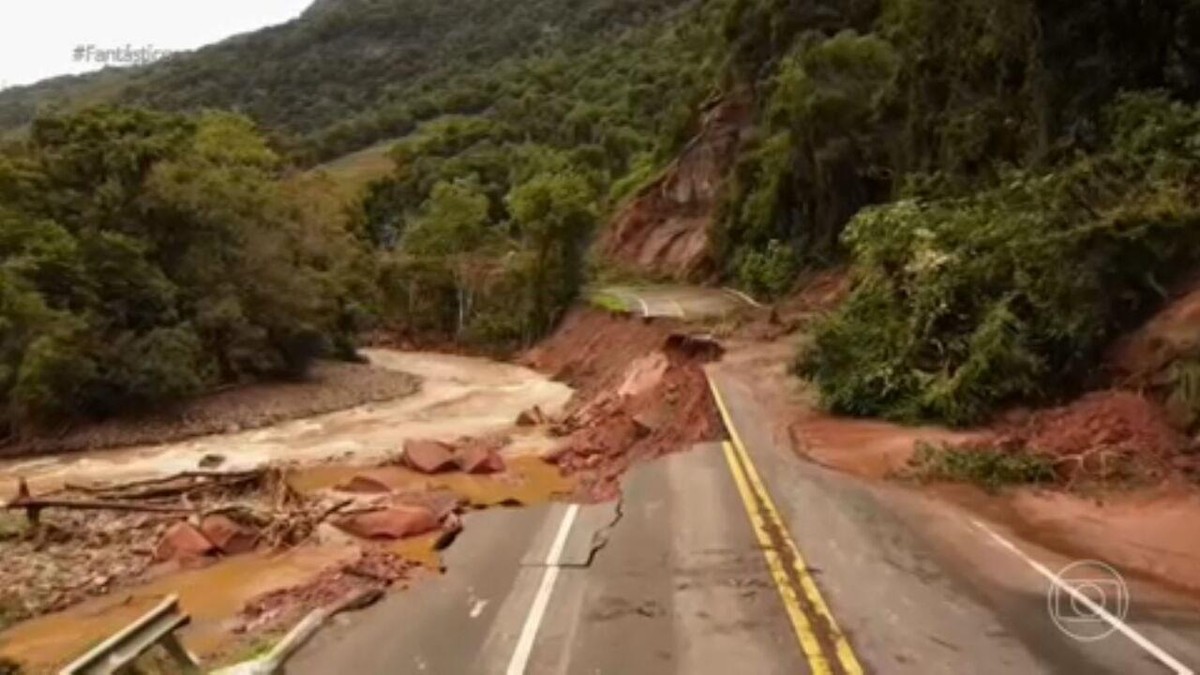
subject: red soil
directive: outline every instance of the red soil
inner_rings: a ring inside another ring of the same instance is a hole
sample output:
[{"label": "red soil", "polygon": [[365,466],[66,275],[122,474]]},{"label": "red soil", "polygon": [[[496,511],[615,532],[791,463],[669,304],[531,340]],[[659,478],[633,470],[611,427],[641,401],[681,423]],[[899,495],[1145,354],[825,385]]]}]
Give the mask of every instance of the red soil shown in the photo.
[{"label": "red soil", "polygon": [[743,138],[748,129],[752,111],[751,106],[736,98],[718,103],[706,112],[700,132],[658,179],[643,188],[616,216],[601,238],[600,247],[608,259],[620,265],[656,275],[684,280],[710,277],[714,269],[709,234],[726,176],[732,167]]},{"label": "red soil", "polygon": [[1091,393],[1065,406],[1042,410],[1029,414],[1010,415],[1002,424],[1000,433],[1005,444],[1019,444],[1031,449],[1060,456],[1074,456],[1099,451],[1164,458],[1178,453],[1186,448],[1186,439],[1171,426],[1161,407],[1143,395],[1131,391],[1107,390]]},{"label": "red soil", "polygon": [[671,336],[669,324],[655,323],[589,310],[578,310],[568,317],[557,333],[527,355],[526,361],[534,367],[552,373],[579,389],[566,418],[554,428],[564,439],[550,458],[569,474],[579,474],[585,495],[598,500],[617,496],[619,478],[634,462],[649,460],[719,436],[720,424],[701,365],[712,357]]}]

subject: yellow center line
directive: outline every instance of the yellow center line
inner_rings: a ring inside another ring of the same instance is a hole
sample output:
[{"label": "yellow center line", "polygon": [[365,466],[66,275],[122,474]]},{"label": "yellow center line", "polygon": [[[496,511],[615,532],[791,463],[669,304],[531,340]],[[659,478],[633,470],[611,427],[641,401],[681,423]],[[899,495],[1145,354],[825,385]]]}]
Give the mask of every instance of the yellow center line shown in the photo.
[{"label": "yellow center line", "polygon": [[723,446],[728,464],[753,526],[753,530],[765,557],[772,577],[801,647],[814,675],[831,675],[832,671],[809,620],[803,611],[798,597],[785,568],[780,554],[776,549],[764,520],[754,504],[754,497],[746,477],[741,470],[733,446],[726,441]]},{"label": "yellow center line", "polygon": [[[847,675],[862,675],[864,671],[848,641],[839,627],[810,573],[803,557],[790,535],[778,510],[759,475],[734,424],[720,391],[710,377],[709,383],[716,403],[733,442],[724,444],[727,460],[757,534],[767,535],[767,543],[759,536],[760,543],[764,543],[764,550],[786,606],[797,597],[778,553],[769,544],[770,539],[766,524],[762,524],[763,516],[755,506],[755,496],[765,511],[767,519],[777,532],[792,556],[793,568],[804,595],[821,620],[826,624],[837,653],[837,659]],[[817,654],[825,670],[819,670],[806,644],[807,639],[816,640],[809,621],[801,609],[797,600],[795,610],[800,611],[803,623],[798,623],[789,605],[788,612],[806,655],[816,673],[828,672],[828,664],[823,654]],[[784,573],[782,585],[771,561],[773,557]]]}]

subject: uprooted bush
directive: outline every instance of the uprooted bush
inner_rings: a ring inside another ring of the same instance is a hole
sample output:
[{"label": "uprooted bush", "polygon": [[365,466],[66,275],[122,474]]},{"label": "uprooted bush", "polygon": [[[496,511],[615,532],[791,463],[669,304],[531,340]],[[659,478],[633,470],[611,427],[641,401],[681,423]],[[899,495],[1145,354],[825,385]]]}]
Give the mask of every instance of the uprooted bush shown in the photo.
[{"label": "uprooted bush", "polygon": [[859,213],[843,236],[856,262],[856,286],[845,305],[818,323],[813,346],[800,360],[800,372],[815,379],[825,403],[836,412],[906,420],[934,419],[960,425],[979,422],[1005,403],[1043,401],[1072,392],[1088,381],[1103,349],[1115,335],[1160,305],[1168,287],[1200,263],[1200,107],[1171,102],[1162,95],[1127,95],[1108,111],[1109,144],[1100,152],[1079,157],[1050,172],[1009,171],[989,190],[949,197],[915,196]]}]

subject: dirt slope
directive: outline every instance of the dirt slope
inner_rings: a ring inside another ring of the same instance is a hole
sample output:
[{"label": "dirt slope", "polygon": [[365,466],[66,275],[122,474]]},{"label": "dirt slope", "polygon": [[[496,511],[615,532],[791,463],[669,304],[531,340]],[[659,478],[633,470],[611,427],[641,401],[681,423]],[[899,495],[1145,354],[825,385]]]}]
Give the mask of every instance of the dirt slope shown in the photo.
[{"label": "dirt slope", "polygon": [[562,438],[550,459],[568,474],[579,476],[584,495],[599,500],[616,497],[620,477],[632,464],[686,449],[699,442],[719,439],[721,428],[702,366],[718,356],[713,345],[689,340],[673,330],[681,327],[667,321],[649,321],[582,308],[569,315],[554,335],[526,355],[525,362],[532,367],[554,375],[577,389],[577,395],[568,407],[568,414],[555,425],[554,433]]},{"label": "dirt slope", "polygon": [[701,280],[714,272],[709,233],[726,177],[736,158],[737,150],[749,128],[751,109],[743,100],[722,100],[705,112],[700,133],[693,139],[660,178],[645,187],[619,211],[600,241],[600,249],[605,257],[623,267],[630,268],[656,276],[684,280]]}]

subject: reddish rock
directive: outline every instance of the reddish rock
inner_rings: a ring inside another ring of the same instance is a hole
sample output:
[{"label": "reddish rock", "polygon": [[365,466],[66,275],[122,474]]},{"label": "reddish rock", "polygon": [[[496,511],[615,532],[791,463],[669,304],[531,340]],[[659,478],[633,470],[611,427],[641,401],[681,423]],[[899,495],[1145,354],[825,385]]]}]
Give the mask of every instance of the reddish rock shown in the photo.
[{"label": "reddish rock", "polygon": [[504,472],[506,467],[504,460],[494,449],[480,446],[471,446],[462,450],[458,456],[458,464],[462,471],[471,474],[491,474]]},{"label": "reddish rock", "polygon": [[205,517],[200,526],[200,532],[220,551],[228,555],[239,555],[252,551],[258,543],[259,537],[257,532],[226,517],[218,514]]},{"label": "reddish rock", "polygon": [[446,444],[434,441],[415,440],[406,442],[404,447],[403,462],[410,468],[416,471],[427,474],[435,474],[455,469],[457,465],[451,448]]},{"label": "reddish rock", "polygon": [[347,482],[337,486],[336,490],[342,492],[361,494],[374,494],[387,493],[391,492],[391,488],[382,482],[374,478],[368,476],[356,475]]},{"label": "reddish rock", "polygon": [[182,521],[171,526],[163,535],[155,548],[155,559],[159,561],[183,561],[196,559],[211,555],[217,552],[217,547],[199,530],[188,522]]},{"label": "reddish rock", "polygon": [[439,523],[433,512],[427,508],[416,506],[398,506],[385,510],[360,514],[344,518],[337,522],[338,527],[355,536],[366,539],[400,539],[421,535],[439,529]]}]

